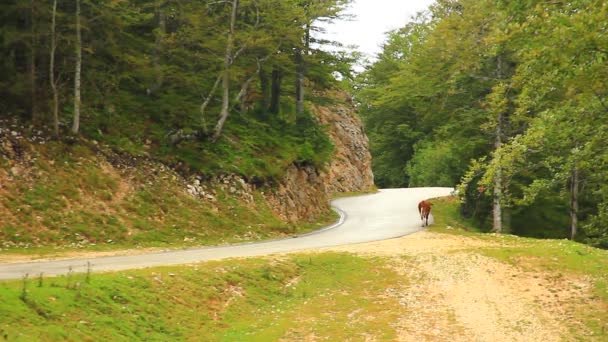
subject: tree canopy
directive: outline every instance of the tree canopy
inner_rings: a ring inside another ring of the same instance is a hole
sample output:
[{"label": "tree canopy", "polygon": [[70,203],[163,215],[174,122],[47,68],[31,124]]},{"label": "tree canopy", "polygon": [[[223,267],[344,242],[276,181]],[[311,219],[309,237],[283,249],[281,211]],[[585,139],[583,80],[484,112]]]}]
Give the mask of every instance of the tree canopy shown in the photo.
[{"label": "tree canopy", "polygon": [[476,217],[481,225],[489,228],[497,224],[490,219],[492,211],[503,213],[497,218],[507,229],[525,235],[577,238],[599,246],[608,247],[608,162],[607,138],[608,100],[608,27],[606,23],[608,4],[603,1],[548,2],[543,1],[441,0],[401,29],[391,32],[377,61],[368,67],[357,82],[357,95],[371,142],[376,180],[380,186],[459,186],[464,215]]},{"label": "tree canopy", "polygon": [[[325,41],[310,47],[318,21],[338,19],[350,0],[201,0],[189,1],[179,0],[75,1],[9,0],[1,3],[0,46],[0,111],[3,116],[20,118],[38,129],[49,129],[58,137],[77,135],[106,142],[119,149],[136,154],[149,152],[172,163],[184,162],[203,171],[222,170],[246,175],[273,176],[272,161],[278,157],[285,164],[296,161],[322,165],[330,154],[331,144],[304,104],[315,100],[314,91],[338,85],[334,71],[349,77],[351,62],[347,55],[322,50]],[[153,145],[154,149],[145,150],[145,145]],[[296,99],[300,109],[296,114]]]}]

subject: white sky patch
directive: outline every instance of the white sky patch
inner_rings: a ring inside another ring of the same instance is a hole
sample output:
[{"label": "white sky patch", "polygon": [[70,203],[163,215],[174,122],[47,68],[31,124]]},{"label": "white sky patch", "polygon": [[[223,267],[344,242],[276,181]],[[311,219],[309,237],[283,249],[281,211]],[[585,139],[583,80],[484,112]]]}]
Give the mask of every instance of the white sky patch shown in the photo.
[{"label": "white sky patch", "polygon": [[321,37],[328,39],[338,41],[346,46],[351,45],[358,45],[358,50],[366,54],[368,58],[374,58],[377,54],[381,52],[381,47],[385,39],[385,33],[391,30],[403,27],[415,14],[428,8],[435,0],[355,0],[346,13],[355,16],[351,21],[337,21],[331,24],[327,24],[323,25],[328,33]]}]

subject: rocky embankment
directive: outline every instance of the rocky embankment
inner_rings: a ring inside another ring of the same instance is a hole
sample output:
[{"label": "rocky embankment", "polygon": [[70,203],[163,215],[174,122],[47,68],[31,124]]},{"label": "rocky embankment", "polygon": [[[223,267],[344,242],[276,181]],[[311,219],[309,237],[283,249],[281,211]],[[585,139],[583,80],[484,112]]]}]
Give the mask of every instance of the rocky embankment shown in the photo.
[{"label": "rocky embankment", "polygon": [[355,110],[349,95],[341,92],[335,92],[330,95],[337,100],[336,104],[329,106],[316,106],[315,111],[320,122],[328,127],[328,132],[335,147],[335,155],[328,169],[322,176],[327,193],[331,194],[345,192],[357,192],[370,190],[374,186],[371,164],[372,159],[369,148],[369,141],[364,131],[362,123]]},{"label": "rocky embankment", "polygon": [[342,92],[335,91],[325,95],[336,100],[333,104],[325,106],[315,105],[314,111],[320,123],[326,127],[335,148],[332,163],[324,170],[319,170],[309,166],[298,166],[292,165],[289,169],[286,176],[275,191],[266,197],[278,214],[283,218],[290,221],[294,221],[311,218],[326,210],[329,198],[332,194],[344,192],[361,192],[368,191],[374,187],[368,138],[365,134],[362,123],[356,112],[349,95]]},{"label": "rocky embankment", "polygon": [[[320,123],[325,126],[335,148],[332,162],[323,171],[308,165],[291,165],[280,183],[275,187],[263,193],[264,197],[277,216],[289,222],[296,222],[302,220],[311,220],[327,211],[329,199],[332,194],[344,192],[361,192],[368,191],[374,187],[368,138],[365,134],[362,123],[348,94],[334,90],[326,95],[336,101],[328,106],[314,105],[314,111]],[[204,200],[213,200],[214,195],[211,189],[221,188],[247,202],[253,201],[256,186],[248,183],[245,179],[236,175],[225,175],[206,180],[199,176],[191,178],[187,185],[187,191],[193,195]]]},{"label": "rocky embankment", "polygon": [[[330,105],[313,107],[319,122],[326,127],[335,147],[335,153],[332,163],[321,170],[309,165],[289,165],[281,181],[274,185],[249,183],[244,177],[232,174],[212,176],[179,172],[151,158],[118,153],[94,141],[85,140],[59,143],[51,140],[41,132],[35,132],[14,122],[0,121],[0,233],[5,243],[0,248],[39,246],[53,241],[76,246],[108,242],[108,235],[126,242],[159,229],[163,230],[169,240],[179,239],[185,241],[218,235],[216,231],[251,221],[254,228],[245,227],[240,231],[231,233],[239,239],[256,238],[248,235],[263,233],[266,225],[278,227],[276,223],[265,224],[269,218],[265,212],[270,211],[275,220],[291,223],[315,220],[328,212],[330,195],[334,193],[367,191],[373,187],[373,180],[368,142],[354,108],[345,94],[336,92],[326,95],[336,100]],[[190,206],[187,212],[177,213],[185,205]],[[168,230],[180,228],[181,232]]]}]

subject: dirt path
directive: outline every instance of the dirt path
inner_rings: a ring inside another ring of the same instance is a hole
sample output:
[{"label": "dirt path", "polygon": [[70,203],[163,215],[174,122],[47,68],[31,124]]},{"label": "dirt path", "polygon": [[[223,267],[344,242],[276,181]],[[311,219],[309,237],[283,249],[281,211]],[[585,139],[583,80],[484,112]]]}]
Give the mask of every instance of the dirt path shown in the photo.
[{"label": "dirt path", "polygon": [[494,242],[454,235],[441,234],[424,231],[401,238],[385,241],[330,249],[358,254],[391,257],[394,267],[407,281],[395,288],[387,291],[386,295],[397,299],[403,308],[402,318],[396,324],[400,341],[562,341],[568,334],[566,319],[571,326],[572,311],[576,304],[590,297],[590,284],[583,279],[568,279],[563,276],[526,271],[516,266],[506,264],[477,253],[476,248],[497,246]]}]

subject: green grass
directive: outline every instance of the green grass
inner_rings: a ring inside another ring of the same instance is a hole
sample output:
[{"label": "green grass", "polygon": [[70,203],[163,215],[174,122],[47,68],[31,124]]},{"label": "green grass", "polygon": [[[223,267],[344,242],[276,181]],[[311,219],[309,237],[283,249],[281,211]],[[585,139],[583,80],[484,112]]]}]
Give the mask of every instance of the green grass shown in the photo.
[{"label": "green grass", "polygon": [[476,225],[474,220],[463,218],[460,213],[458,197],[443,197],[441,198],[435,198],[430,201],[433,203],[431,212],[433,216],[434,223],[430,229],[433,231],[450,234],[473,236],[480,238],[484,236],[483,234],[474,234],[477,233],[481,233],[482,229]]},{"label": "green grass", "polygon": [[[12,253],[45,254],[74,249],[107,250],[137,247],[180,248],[190,246],[221,244],[287,236],[308,232],[333,222],[337,215],[328,209],[318,217],[294,225],[282,222],[261,197],[261,188],[255,193],[256,201],[252,205],[233,200],[219,193],[215,203],[194,200],[184,193],[184,185],[170,179],[172,175],[147,172],[145,160],[141,166],[130,157],[137,156],[142,160],[152,159],[170,166],[181,175],[202,174],[208,177],[216,175],[237,174],[259,186],[272,187],[280,181],[290,167],[295,164],[322,170],[332,158],[334,148],[326,130],[309,110],[296,116],[293,108],[284,112],[284,116],[271,115],[256,109],[246,115],[235,113],[218,141],[214,143],[207,140],[186,141],[176,146],[169,144],[167,134],[172,128],[159,125],[158,116],[141,115],[141,106],[134,103],[132,98],[123,97],[123,112],[89,116],[83,124],[82,138],[61,141],[49,141],[44,144],[21,141],[21,148],[33,162],[24,169],[25,173],[4,186],[0,200],[0,254]],[[121,196],[121,177],[99,166],[108,158],[115,165],[123,162],[135,170],[134,188],[125,196]],[[0,157],[0,167],[8,169],[12,162]],[[132,115],[124,114],[132,104]],[[188,122],[180,122],[180,126],[189,127]],[[147,110],[161,110],[155,106]]]},{"label": "green grass", "polygon": [[311,255],[299,255],[278,260],[254,259],[212,262],[185,267],[169,267],[105,274],[92,274],[88,282],[85,274],[69,275],[41,280],[31,279],[24,285],[24,281],[9,281],[0,283],[0,336],[6,336],[11,341],[108,340],[117,341],[142,340],[253,341],[269,341],[281,338],[296,340],[318,335],[328,340],[365,340],[364,336],[373,336],[377,340],[394,340],[395,332],[391,324],[398,318],[399,306],[396,300],[383,295],[385,290],[403,279],[381,260],[355,257],[347,254],[326,253]]},{"label": "green grass", "polygon": [[496,247],[486,247],[474,250],[476,252],[533,271],[544,271],[560,275],[569,275],[591,279],[593,286],[593,295],[597,300],[597,307],[578,312],[578,316],[583,320],[595,336],[608,341],[608,250],[597,249],[581,243],[563,239],[535,239],[506,234],[501,235],[482,233],[469,221],[460,217],[458,200],[452,197],[432,199],[435,223],[429,230],[441,233],[459,235],[496,242]]},{"label": "green grass", "polygon": [[[266,203],[259,198],[255,206],[251,207],[229,198],[218,200],[215,207],[189,197],[178,191],[171,192],[164,188],[165,199],[160,199],[151,195],[153,191],[138,192],[120,204],[113,215],[97,212],[95,207],[69,212],[58,212],[51,214],[40,212],[36,214],[45,217],[38,229],[28,229],[22,222],[37,223],[26,219],[15,225],[6,225],[0,228],[0,236],[4,237],[4,247],[0,251],[0,255],[18,254],[45,257],[53,255],[57,256],[70,251],[106,251],[133,248],[159,247],[172,249],[206,245],[218,245],[292,236],[316,230],[335,222],[338,218],[338,213],[329,210],[313,220],[294,223],[287,223],[280,220],[274,215]],[[23,214],[32,215],[24,210]]]},{"label": "green grass", "polygon": [[116,172],[100,166],[102,161],[93,155],[90,149],[80,145],[68,146],[58,143],[51,143],[39,151],[40,155],[33,170],[34,178],[15,181],[3,186],[5,191],[0,201],[0,254],[38,254],[46,256],[72,250],[107,250],[148,247],[179,248],[193,246],[222,244],[291,236],[311,231],[332,223],[337,219],[337,214],[327,208],[321,215],[305,222],[289,223],[283,222],[275,215],[262,196],[261,189],[253,192],[254,200],[251,204],[224,193],[221,188],[215,188],[216,200],[212,202],[193,198],[184,191],[184,186],[171,174],[150,175],[144,170],[137,170],[133,180],[127,181]]}]

